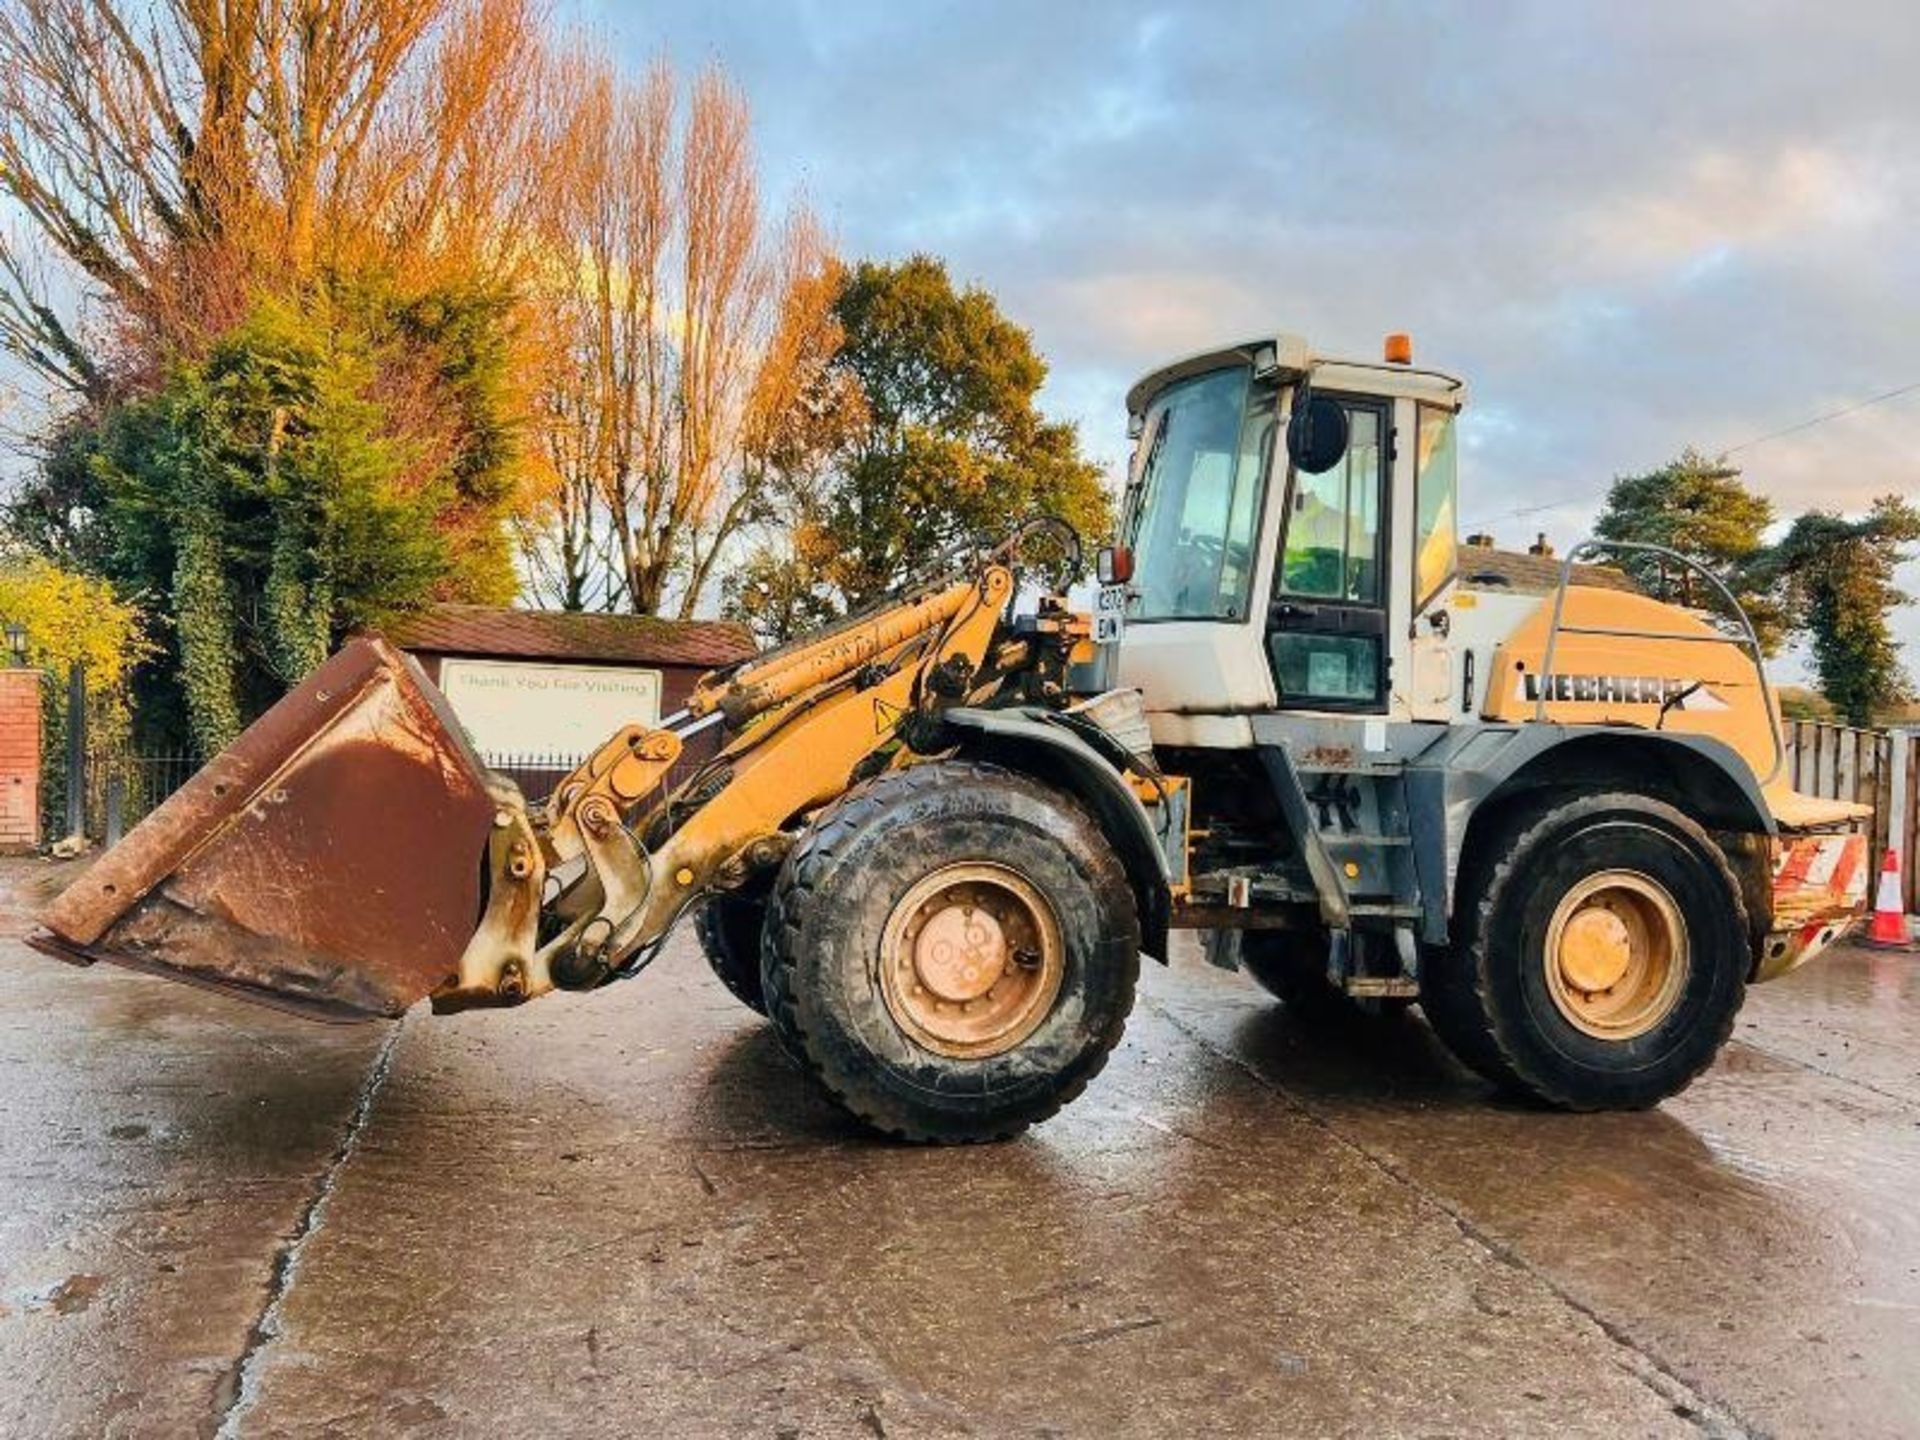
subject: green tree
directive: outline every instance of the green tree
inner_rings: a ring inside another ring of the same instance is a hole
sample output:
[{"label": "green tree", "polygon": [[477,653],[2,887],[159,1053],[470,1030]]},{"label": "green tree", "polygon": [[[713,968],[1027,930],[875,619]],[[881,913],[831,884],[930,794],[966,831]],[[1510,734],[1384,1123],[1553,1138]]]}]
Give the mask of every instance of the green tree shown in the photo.
[{"label": "green tree", "polygon": [[1868,726],[1880,712],[1911,698],[1913,690],[1888,623],[1888,613],[1911,599],[1894,584],[1894,569],[1909,557],[1906,547],[1920,540],[1920,510],[1901,497],[1889,495],[1876,500],[1866,516],[1851,522],[1836,512],[1814,511],[1801,515],[1767,559],[1765,571],[1782,589],[1810,640],[1814,665],[1824,697],[1851,725]]},{"label": "green tree", "polygon": [[[1767,553],[1765,533],[1776,517],[1771,501],[1748,490],[1737,467],[1689,448],[1669,464],[1646,474],[1615,478],[1595,530],[1600,539],[1665,546],[1699,563],[1726,584],[1747,612],[1768,655],[1778,650],[1790,629],[1781,601],[1757,569]],[[1655,597],[1686,606],[1715,611],[1718,598],[1688,570],[1651,556],[1622,554],[1617,563]]]},{"label": "green tree", "polygon": [[835,307],[845,337],[833,367],[858,384],[866,419],[824,470],[791,489],[778,513],[780,532],[752,553],[725,589],[727,609],[773,640],[884,593],[954,546],[991,543],[1020,521],[1042,512],[1061,516],[1090,540],[1104,537],[1111,524],[1110,500],[1097,467],[1082,458],[1073,426],[1044,419],[1034,401],[1047,373],[1028,332],[1004,317],[992,295],[977,287],[955,288],[943,262],[923,254],[898,263],[863,262],[849,274]]},{"label": "green tree", "polygon": [[144,601],[157,619],[165,653],[138,681],[141,720],[153,739],[189,741],[210,754],[320,661],[344,633],[438,598],[502,599],[513,587],[499,516],[512,463],[505,424],[492,421],[495,358],[465,340],[465,296],[445,297],[433,307],[374,305],[363,295],[338,304],[316,300],[310,313],[265,301],[196,362],[175,365],[152,393],[121,402],[69,427],[20,509],[23,532]]}]

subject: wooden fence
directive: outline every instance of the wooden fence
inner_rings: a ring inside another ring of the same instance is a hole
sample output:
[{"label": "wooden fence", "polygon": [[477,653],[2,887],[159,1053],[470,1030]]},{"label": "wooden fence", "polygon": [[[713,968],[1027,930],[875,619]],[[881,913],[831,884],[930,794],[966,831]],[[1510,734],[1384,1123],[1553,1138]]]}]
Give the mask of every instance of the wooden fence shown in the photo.
[{"label": "wooden fence", "polygon": [[1909,914],[1920,911],[1920,730],[1894,731],[1888,738],[1893,759],[1894,799],[1888,808],[1892,822],[1891,830],[1901,854],[1905,909]]},{"label": "wooden fence", "polygon": [[1897,846],[1901,853],[1906,909],[1920,911],[1920,874],[1916,874],[1915,847],[1920,835],[1920,769],[1920,733],[1872,730],[1814,721],[1792,721],[1786,725],[1787,770],[1796,791],[1825,798],[1852,800],[1873,806],[1872,853],[1876,871],[1887,845]]}]

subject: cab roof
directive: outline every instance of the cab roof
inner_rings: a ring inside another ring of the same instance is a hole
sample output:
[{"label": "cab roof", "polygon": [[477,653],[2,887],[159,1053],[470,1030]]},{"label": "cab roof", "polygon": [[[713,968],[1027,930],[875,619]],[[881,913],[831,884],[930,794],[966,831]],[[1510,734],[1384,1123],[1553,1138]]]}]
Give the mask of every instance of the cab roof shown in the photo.
[{"label": "cab roof", "polygon": [[1149,372],[1132,386],[1126,395],[1129,416],[1142,416],[1155,397],[1169,385],[1193,375],[1232,364],[1251,364],[1258,370],[1294,376],[1312,370],[1315,385],[1334,390],[1415,398],[1457,410],[1465,404],[1465,381],[1443,372],[1406,365],[1340,358],[1315,352],[1301,335],[1278,333],[1260,338],[1200,351]]}]

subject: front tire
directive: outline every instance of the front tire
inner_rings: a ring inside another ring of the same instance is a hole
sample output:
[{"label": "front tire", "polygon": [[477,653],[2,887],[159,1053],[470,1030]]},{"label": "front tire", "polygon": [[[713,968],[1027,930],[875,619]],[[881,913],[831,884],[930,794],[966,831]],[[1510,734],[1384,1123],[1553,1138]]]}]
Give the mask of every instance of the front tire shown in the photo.
[{"label": "front tire", "polygon": [[760,964],[761,938],[767,911],[766,894],[728,894],[711,897],[702,904],[695,917],[695,931],[702,950],[714,974],[735,998],[758,1014],[766,1015]]},{"label": "front tire", "polygon": [[874,1130],[915,1143],[967,1143],[1008,1138],[1055,1113],[1084,1089],[1119,1039],[1132,1005],[1139,964],[1139,927],[1128,877],[1105,837],[1079,803],[1025,776],[979,762],[945,761],[890,773],[846,796],[812,826],[788,858],[775,885],[763,940],[762,973],[769,1014],[788,1050],[839,1105]]},{"label": "front tire", "polygon": [[1741,891],[1721,849],[1699,826],[1673,807],[1644,796],[1620,793],[1587,796],[1537,812],[1494,840],[1499,849],[1462,894],[1461,930],[1452,949],[1429,956],[1421,1003],[1436,1031],[1459,1058],[1491,1080],[1557,1107],[1575,1110],[1646,1108],[1680,1091],[1710,1064],[1732,1031],[1751,958]]}]

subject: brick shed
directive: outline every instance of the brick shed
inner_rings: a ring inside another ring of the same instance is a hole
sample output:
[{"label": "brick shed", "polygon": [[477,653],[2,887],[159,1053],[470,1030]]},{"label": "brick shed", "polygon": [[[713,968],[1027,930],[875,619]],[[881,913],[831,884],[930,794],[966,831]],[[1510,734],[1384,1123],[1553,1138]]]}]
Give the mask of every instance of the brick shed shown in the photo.
[{"label": "brick shed", "polygon": [[674,621],[653,617],[524,610],[450,604],[433,607],[384,627],[385,637],[414,656],[444,692],[484,759],[518,777],[531,794],[540,788],[539,775],[563,771],[625,722],[653,723],[680,708],[702,673],[749,658],[757,649],[746,627],[723,621]]}]

